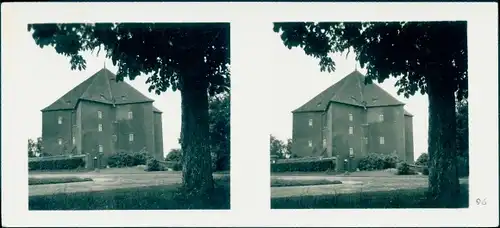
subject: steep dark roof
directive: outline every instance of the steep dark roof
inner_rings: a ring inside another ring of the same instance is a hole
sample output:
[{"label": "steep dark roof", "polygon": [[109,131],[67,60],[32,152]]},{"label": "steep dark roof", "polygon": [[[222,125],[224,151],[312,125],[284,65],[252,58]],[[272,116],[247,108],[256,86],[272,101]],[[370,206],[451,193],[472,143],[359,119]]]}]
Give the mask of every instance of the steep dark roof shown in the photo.
[{"label": "steep dark roof", "polygon": [[[113,104],[117,105],[135,103],[151,102],[155,101],[144,95],[127,83],[122,81],[117,83],[116,79],[116,75],[107,69],[104,68],[99,71],[74,88],[50,105],[41,111],[47,111],[71,109],[75,109],[79,100],[86,100],[109,104]],[[155,108],[157,112],[162,112],[157,109]]]},{"label": "steep dark roof", "polygon": [[366,77],[356,70],[343,78],[339,81],[325,90],[297,109],[292,112],[302,112],[325,111],[330,102],[334,102],[346,104],[363,107],[363,106],[370,107],[388,106],[397,105],[404,105],[404,104],[392,96],[375,83],[364,85],[364,78]]}]

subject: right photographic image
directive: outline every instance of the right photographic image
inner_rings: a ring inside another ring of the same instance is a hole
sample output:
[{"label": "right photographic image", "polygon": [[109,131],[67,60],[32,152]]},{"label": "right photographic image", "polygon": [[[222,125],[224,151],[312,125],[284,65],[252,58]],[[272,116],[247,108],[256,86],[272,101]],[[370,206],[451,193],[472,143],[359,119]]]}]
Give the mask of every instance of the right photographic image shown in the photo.
[{"label": "right photographic image", "polygon": [[272,209],[288,209],[411,208],[469,208],[468,66],[467,21],[393,21],[389,22],[274,22],[269,31],[274,58],[273,103],[271,112],[270,139],[270,185]]}]

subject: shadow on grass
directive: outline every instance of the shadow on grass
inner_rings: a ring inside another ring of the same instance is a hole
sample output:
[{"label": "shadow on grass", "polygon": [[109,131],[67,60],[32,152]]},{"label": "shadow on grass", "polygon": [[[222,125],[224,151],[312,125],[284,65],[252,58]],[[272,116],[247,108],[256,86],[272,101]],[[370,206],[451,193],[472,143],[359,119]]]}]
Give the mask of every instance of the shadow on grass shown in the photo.
[{"label": "shadow on grass", "polygon": [[271,187],[281,187],[300,186],[323,185],[342,184],[342,182],[338,180],[328,180],[324,179],[314,180],[294,180],[276,179],[272,179],[271,182]]},{"label": "shadow on grass", "polygon": [[[277,198],[271,199],[271,209],[315,209],[333,208],[342,209],[357,208],[361,209],[364,208],[368,209],[381,208],[443,208],[439,205],[435,205],[435,202],[426,197],[427,188],[416,188],[418,189],[400,190],[373,192],[362,192],[347,194],[312,196],[300,196]],[[455,200],[455,208],[468,208],[468,201],[469,197],[467,184],[461,184],[460,197]]]},{"label": "shadow on grass", "polygon": [[180,185],[155,186],[108,190],[102,191],[71,193],[63,193],[50,195],[34,196],[29,196],[29,210],[157,210],[202,209],[230,209],[230,189],[228,181],[216,181],[215,187],[212,193],[205,199],[188,198],[180,189]]},{"label": "shadow on grass", "polygon": [[29,178],[28,181],[28,185],[38,185],[51,184],[68,183],[79,182],[94,181],[90,178],[70,177],[55,177],[53,178]]}]

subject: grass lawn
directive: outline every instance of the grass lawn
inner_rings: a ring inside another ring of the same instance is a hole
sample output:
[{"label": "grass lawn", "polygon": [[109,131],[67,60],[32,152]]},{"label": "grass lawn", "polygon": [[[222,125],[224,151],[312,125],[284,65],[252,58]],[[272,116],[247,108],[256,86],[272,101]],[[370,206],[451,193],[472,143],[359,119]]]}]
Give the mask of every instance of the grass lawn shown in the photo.
[{"label": "grass lawn", "polygon": [[29,196],[29,210],[125,210],[142,210],[147,209],[154,210],[183,209],[230,209],[230,193],[228,180],[218,180],[213,193],[205,200],[195,199],[187,197],[180,189],[180,185],[155,186],[134,188],[108,190],[102,191],[71,193],[62,193],[50,195],[34,196]]},{"label": "grass lawn", "polygon": [[94,181],[90,178],[70,177],[54,177],[52,178],[29,178],[28,183],[30,185],[38,185],[51,184],[68,183],[77,182]]},{"label": "grass lawn", "polygon": [[316,180],[294,180],[276,179],[272,179],[271,182],[271,187],[281,187],[298,186],[302,186],[321,185],[342,184],[342,182],[338,180],[331,181],[329,180],[324,179]]},{"label": "grass lawn", "polygon": [[[418,189],[385,191],[375,192],[362,192],[347,194],[312,196],[300,196],[277,198],[271,199],[271,208],[276,209],[301,209],[324,208],[336,208],[340,209],[357,208],[434,208],[438,208],[441,206],[435,204],[433,201],[426,198],[427,188],[416,188]],[[468,184],[462,184],[460,197],[456,201],[456,208],[467,208],[469,199],[468,190]]]}]

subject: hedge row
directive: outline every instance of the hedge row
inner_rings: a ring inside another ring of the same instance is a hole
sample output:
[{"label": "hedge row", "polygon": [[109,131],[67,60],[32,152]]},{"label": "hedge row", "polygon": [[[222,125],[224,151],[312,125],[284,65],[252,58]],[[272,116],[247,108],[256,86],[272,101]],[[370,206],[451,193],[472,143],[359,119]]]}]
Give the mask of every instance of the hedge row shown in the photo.
[{"label": "hedge row", "polygon": [[74,169],[82,167],[85,167],[85,162],[84,158],[80,157],[78,158],[71,158],[55,160],[51,160],[29,161],[28,166],[29,170],[65,170]]},{"label": "hedge row", "polygon": [[329,160],[325,160],[321,161],[322,160],[318,161],[306,161],[302,162],[284,163],[279,163],[271,164],[271,172],[292,172],[296,171],[305,172],[320,172],[330,170],[334,170],[335,168],[335,164],[333,161]]}]

